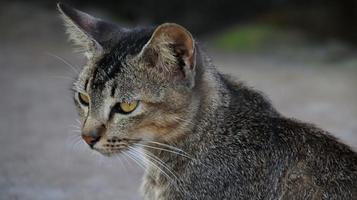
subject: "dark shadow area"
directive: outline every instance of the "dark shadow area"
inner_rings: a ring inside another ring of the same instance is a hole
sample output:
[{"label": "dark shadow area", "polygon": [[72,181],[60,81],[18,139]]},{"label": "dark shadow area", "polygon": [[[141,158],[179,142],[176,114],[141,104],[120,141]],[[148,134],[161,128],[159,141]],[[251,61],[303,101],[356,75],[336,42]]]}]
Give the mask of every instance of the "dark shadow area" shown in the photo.
[{"label": "dark shadow area", "polygon": [[[113,19],[125,23],[138,24],[158,24],[169,21],[173,21],[187,27],[196,34],[204,35],[208,33],[217,32],[217,30],[241,23],[264,23],[280,27],[284,27],[298,29],[307,33],[319,39],[328,38],[332,38],[341,39],[355,44],[357,40],[354,33],[357,31],[357,2],[353,0],[346,0],[342,1],[336,0],[329,1],[319,0],[270,0],[262,1],[258,0],[242,1],[229,0],[225,1],[216,1],[212,0],[204,1],[176,0],[169,1],[161,0],[148,1],[142,0],[134,0],[130,1],[118,0],[86,1],[84,0],[63,0],[63,2],[84,10],[94,9],[103,11]],[[34,0],[31,4],[40,5],[51,10],[56,1]]]}]

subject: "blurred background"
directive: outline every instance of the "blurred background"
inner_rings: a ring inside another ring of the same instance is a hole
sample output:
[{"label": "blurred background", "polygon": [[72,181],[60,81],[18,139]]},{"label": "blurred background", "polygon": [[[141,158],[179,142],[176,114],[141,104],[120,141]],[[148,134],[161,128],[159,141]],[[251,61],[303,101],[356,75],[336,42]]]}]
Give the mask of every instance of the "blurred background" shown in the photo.
[{"label": "blurred background", "polygon": [[[87,1],[79,0],[65,2],[90,14],[114,21],[128,27],[157,24],[164,22],[176,22],[188,28],[211,56],[218,69],[226,73],[231,73],[248,84],[264,92],[284,115],[311,122],[329,131],[356,150],[357,144],[357,1],[353,0],[251,0],[247,1],[237,0],[214,1],[164,0],[151,1],[137,0],[126,1],[118,0]],[[123,159],[107,159],[92,153],[79,139],[76,130],[79,125],[70,90],[71,83],[85,61],[84,56],[73,52],[71,46],[67,41],[62,23],[59,19],[55,1],[36,0],[30,1],[8,1],[0,0],[0,169],[0,200],[32,199],[37,200],[62,199],[111,199],[136,200],[141,199],[138,190],[143,170],[131,161]],[[75,66],[74,70],[64,62],[68,62]]]}]

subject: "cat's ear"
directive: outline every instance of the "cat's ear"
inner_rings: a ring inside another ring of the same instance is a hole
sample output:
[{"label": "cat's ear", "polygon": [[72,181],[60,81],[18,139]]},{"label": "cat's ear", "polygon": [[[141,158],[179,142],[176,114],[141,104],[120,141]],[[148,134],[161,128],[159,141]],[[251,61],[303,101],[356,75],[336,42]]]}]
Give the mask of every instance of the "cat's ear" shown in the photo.
[{"label": "cat's ear", "polygon": [[152,66],[157,68],[161,71],[167,71],[171,75],[170,78],[189,81],[191,87],[193,86],[195,71],[196,60],[195,43],[193,38],[191,34],[183,27],[177,24],[171,23],[166,23],[157,27],[153,33],[150,40],[144,47],[141,53],[144,59],[149,61]]},{"label": "cat's ear", "polygon": [[101,54],[106,43],[116,34],[120,32],[120,28],[113,24],[94,17],[88,14],[75,9],[67,5],[62,3],[58,3],[57,6],[66,25],[70,40],[71,40],[79,47],[79,51],[84,52],[88,59],[94,55]]}]

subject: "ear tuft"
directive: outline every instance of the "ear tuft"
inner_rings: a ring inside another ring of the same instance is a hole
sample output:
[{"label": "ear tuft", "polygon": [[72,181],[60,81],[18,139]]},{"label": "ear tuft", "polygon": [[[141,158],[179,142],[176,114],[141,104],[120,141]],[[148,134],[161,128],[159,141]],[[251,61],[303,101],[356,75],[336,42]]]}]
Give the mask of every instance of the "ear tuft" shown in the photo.
[{"label": "ear tuft", "polygon": [[67,5],[62,3],[57,3],[58,10],[59,10],[67,28],[67,33],[69,34],[69,38],[73,43],[79,47],[78,51],[84,52],[88,55],[93,56],[93,54],[101,54],[104,48],[104,44],[118,35],[120,35],[121,29],[117,26],[113,24],[94,17],[88,14],[73,8]]},{"label": "ear tuft", "polygon": [[88,58],[92,57],[94,53],[101,52],[102,48],[89,34],[86,30],[90,29],[90,25],[93,24],[94,20],[91,16],[72,8],[67,5],[62,3],[58,3],[57,6],[66,27],[66,31],[69,35],[69,39],[77,46],[76,50],[84,53]]}]

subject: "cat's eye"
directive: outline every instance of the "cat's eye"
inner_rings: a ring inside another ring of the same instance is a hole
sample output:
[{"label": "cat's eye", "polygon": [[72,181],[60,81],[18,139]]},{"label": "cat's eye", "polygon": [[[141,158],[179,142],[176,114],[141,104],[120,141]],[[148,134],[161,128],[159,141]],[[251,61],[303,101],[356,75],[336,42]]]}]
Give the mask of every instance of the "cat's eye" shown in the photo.
[{"label": "cat's eye", "polygon": [[81,104],[85,105],[86,106],[90,105],[89,104],[89,97],[86,95],[82,93],[78,93],[78,98]]},{"label": "cat's eye", "polygon": [[127,102],[117,103],[113,108],[112,112],[124,114],[128,114],[132,112],[136,109],[138,105],[138,101],[133,101],[131,102]]}]

